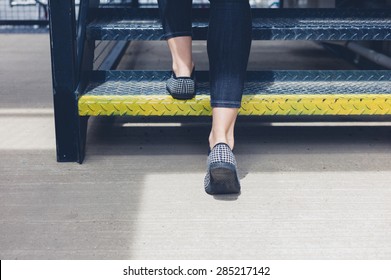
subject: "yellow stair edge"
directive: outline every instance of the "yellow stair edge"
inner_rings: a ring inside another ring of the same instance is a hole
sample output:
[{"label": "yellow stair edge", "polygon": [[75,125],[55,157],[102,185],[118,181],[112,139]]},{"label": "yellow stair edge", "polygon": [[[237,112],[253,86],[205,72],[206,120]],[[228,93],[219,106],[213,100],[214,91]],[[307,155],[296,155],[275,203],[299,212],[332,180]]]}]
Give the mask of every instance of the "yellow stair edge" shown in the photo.
[{"label": "yellow stair edge", "polygon": [[[321,95],[317,94],[307,95],[244,95],[241,108],[238,114],[246,116],[304,116],[327,115],[331,116],[368,115],[391,115],[391,94],[333,94]],[[118,95],[114,96],[102,95],[93,96],[87,95],[79,97],[79,115],[82,116],[210,116],[212,111],[210,104],[210,99],[209,95],[197,95],[194,99],[183,101],[174,99],[168,95],[144,95],[124,96]]]}]

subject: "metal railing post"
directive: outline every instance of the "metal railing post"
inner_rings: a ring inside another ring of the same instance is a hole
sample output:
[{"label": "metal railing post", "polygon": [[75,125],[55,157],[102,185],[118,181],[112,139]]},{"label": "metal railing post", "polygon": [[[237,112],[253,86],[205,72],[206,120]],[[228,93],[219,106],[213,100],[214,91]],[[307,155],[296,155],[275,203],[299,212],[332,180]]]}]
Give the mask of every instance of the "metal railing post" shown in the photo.
[{"label": "metal railing post", "polygon": [[49,0],[50,27],[50,33],[52,72],[54,103],[55,126],[56,134],[57,161],[62,162],[82,162],[84,156],[83,152],[80,125],[80,119],[78,115],[78,108],[77,99],[75,92],[79,82],[77,59],[77,40],[76,31],[75,4],[75,0]]}]

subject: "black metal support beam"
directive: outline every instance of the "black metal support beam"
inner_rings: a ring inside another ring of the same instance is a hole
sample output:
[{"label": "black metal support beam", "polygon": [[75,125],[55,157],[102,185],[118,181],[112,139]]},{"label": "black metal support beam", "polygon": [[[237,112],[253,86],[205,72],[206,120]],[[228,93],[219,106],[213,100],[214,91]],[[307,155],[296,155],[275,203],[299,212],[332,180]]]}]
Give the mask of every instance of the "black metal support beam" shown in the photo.
[{"label": "black metal support beam", "polygon": [[55,122],[57,153],[57,161],[62,162],[82,162],[84,157],[82,145],[85,140],[82,138],[85,133],[80,129],[82,125],[78,112],[77,98],[75,92],[79,82],[77,59],[77,46],[75,10],[75,0],[49,0],[50,24],[51,51],[52,65],[52,72]]}]

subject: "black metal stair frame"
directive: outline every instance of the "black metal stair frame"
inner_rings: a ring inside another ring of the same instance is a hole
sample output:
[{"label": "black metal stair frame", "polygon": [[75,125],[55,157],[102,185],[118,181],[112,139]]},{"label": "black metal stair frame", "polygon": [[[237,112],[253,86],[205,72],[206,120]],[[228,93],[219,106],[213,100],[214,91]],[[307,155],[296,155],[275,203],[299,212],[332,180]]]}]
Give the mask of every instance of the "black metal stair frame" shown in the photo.
[{"label": "black metal stair frame", "polygon": [[94,0],[88,0],[80,1],[79,16],[76,20],[75,7],[75,0],[49,0],[50,31],[51,51],[52,73],[54,104],[57,156],[57,161],[62,162],[77,162],[82,163],[84,159],[87,122],[87,117],[80,117],[78,113],[78,97],[76,93],[78,88],[83,86],[87,81],[83,74],[86,71],[92,70],[93,48],[94,42],[90,40],[86,40],[86,28],[89,10],[93,7],[98,7],[100,1]]},{"label": "black metal stair frame", "polygon": [[[50,0],[49,6],[54,103],[57,147],[57,161],[83,163],[88,113],[79,111],[79,100],[93,96],[141,96],[153,95],[165,98],[164,82],[169,73],[165,71],[93,71],[92,65],[95,40],[161,40],[163,35],[156,8],[138,8],[138,1],[134,1],[130,8],[119,7],[101,8],[98,0],[81,0],[78,21],[75,16],[75,0]],[[391,10],[325,9],[253,9],[253,40],[375,40],[380,41],[391,40]],[[268,95],[300,94],[364,94],[391,94],[391,71],[281,71],[249,72],[244,95],[250,96],[256,94]],[[208,9],[194,9],[193,32],[195,40],[206,40]],[[206,97],[209,93],[207,72],[198,72],[200,95]],[[111,112],[112,115],[120,115],[120,112]],[[182,106],[175,103],[174,106]]]}]

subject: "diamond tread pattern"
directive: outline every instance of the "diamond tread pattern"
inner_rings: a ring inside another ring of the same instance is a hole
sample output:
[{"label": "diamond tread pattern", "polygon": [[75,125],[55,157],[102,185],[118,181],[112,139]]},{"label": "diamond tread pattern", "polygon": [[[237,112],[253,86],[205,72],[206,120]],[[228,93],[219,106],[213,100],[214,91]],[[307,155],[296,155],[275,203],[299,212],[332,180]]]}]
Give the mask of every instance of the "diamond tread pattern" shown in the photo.
[{"label": "diamond tread pattern", "polygon": [[[256,115],[263,116],[280,115],[284,116],[293,115],[391,115],[391,71],[265,71],[263,72],[248,72],[242,104],[239,114],[244,115]],[[197,72],[198,88],[196,97],[190,100],[182,101],[173,99],[165,90],[165,80],[171,76],[169,71],[104,71],[91,73],[90,83],[87,87],[85,94],[79,97],[79,116],[106,116],[119,115],[142,116],[210,116],[211,112],[207,72]]]},{"label": "diamond tread pattern", "polygon": [[[335,9],[253,9],[253,40],[391,40],[391,21],[390,10],[361,10],[351,9],[347,10]],[[163,40],[163,34],[157,9],[116,9],[102,8],[95,9],[92,15],[93,19],[87,28],[87,35],[90,40]],[[194,9],[193,40],[206,40],[208,24],[207,22],[208,14],[207,9]]]}]

